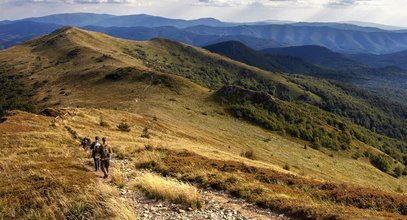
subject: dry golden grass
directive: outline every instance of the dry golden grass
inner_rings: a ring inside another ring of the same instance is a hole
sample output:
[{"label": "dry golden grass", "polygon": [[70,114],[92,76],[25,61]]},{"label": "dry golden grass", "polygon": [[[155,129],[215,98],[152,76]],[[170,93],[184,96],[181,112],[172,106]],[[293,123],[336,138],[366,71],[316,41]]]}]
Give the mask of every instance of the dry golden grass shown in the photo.
[{"label": "dry golden grass", "polygon": [[210,187],[228,192],[233,196],[241,198],[265,208],[269,208],[275,211],[284,213],[293,217],[317,219],[353,219],[357,218],[368,219],[404,219],[407,212],[407,197],[394,193],[383,192],[375,189],[315,180],[290,174],[286,174],[272,170],[253,166],[233,161],[209,159],[187,151],[177,152],[166,150],[166,156],[161,159],[161,163],[152,170],[184,181],[191,182],[203,187]]},{"label": "dry golden grass", "polygon": [[125,186],[125,182],[124,179],[123,174],[119,168],[112,167],[110,173],[112,183],[116,185],[117,187],[122,188]]},{"label": "dry golden grass", "polygon": [[133,220],[137,219],[136,214],[133,207],[125,200],[123,198],[119,198],[119,195],[117,190],[110,186],[105,184],[99,184],[98,186],[98,190],[108,195],[114,195],[112,196],[107,197],[103,200],[102,201],[102,205],[106,207],[109,211],[113,217],[112,218],[120,220]]},{"label": "dry golden grass", "polygon": [[[289,173],[296,170],[294,162],[290,162],[292,169],[288,172],[267,163],[262,156],[262,146],[248,148],[253,150],[260,158],[256,161],[240,157],[241,150],[231,149],[217,144],[217,138],[224,136],[225,130],[219,134],[211,131],[209,137],[187,125],[189,133],[183,132],[177,126],[189,124],[180,122],[176,123],[171,119],[160,115],[159,120],[160,124],[149,120],[148,117],[126,112],[110,110],[73,109],[73,117],[63,122],[81,136],[90,136],[99,135],[107,136],[114,150],[122,151],[124,159],[132,159],[136,166],[151,169],[165,173],[176,172],[175,177],[216,185],[220,182],[234,182],[241,183],[240,187],[226,188],[238,196],[260,204],[266,201],[247,196],[262,193],[269,195],[266,204],[274,204],[273,208],[298,211],[305,210],[309,213],[314,213],[318,209],[318,215],[330,216],[334,210],[341,210],[345,212],[346,207],[332,202],[321,205],[308,195],[315,190],[303,187],[304,192],[292,189],[288,186],[273,186],[272,190],[263,187],[261,181],[269,181],[261,178],[252,182],[244,179],[244,177],[221,173],[213,179],[212,166],[200,166],[203,160],[198,158],[177,162],[168,167],[168,150],[161,151],[159,146],[163,146],[163,141],[168,143],[164,148],[180,150],[187,148],[191,151],[206,155],[210,160],[223,161],[232,161],[232,163],[245,163],[247,167],[243,170],[250,171],[252,166],[263,169],[265,168],[283,173]],[[7,170],[5,179],[0,180],[1,185],[0,193],[9,192],[9,197],[1,197],[0,208],[4,210],[11,210],[5,218],[12,216],[60,218],[68,213],[73,216],[101,213],[107,216],[112,215],[105,206],[105,211],[98,211],[100,207],[97,199],[98,190],[92,191],[84,186],[91,186],[93,177],[87,173],[81,165],[76,162],[77,157],[85,157],[78,143],[72,141],[70,134],[64,126],[59,125],[51,127],[50,118],[23,113],[17,113],[0,126],[1,140],[7,147],[1,149],[2,162],[0,164],[0,170]],[[101,127],[98,123],[100,116],[104,116],[104,119],[113,125],[124,118],[136,128],[127,134],[111,128]],[[289,150],[293,151],[292,156],[296,158],[296,151],[309,155],[329,159],[329,156],[312,150],[297,149],[294,142],[293,147]],[[139,135],[148,123],[155,133],[154,138],[146,140]],[[372,217],[370,210],[366,212],[351,208],[346,216],[350,217],[356,215]],[[39,189],[45,189],[46,194],[53,196],[46,201],[52,201],[50,207],[44,203],[44,197],[36,196],[45,193]],[[13,184],[27,187],[28,194],[24,195],[20,189],[9,187]],[[287,149],[270,144],[269,148],[273,147],[276,154],[280,152],[286,153]],[[50,185],[42,185],[37,187],[35,182],[43,180],[52,180]],[[15,213],[25,206],[22,201],[30,201],[30,204],[24,213]],[[321,193],[323,200],[330,201],[331,195]],[[322,159],[320,163],[329,167],[320,167],[321,171],[331,168],[329,163],[324,164]],[[301,201],[310,201],[306,207],[301,207]],[[248,132],[252,132],[249,128],[257,129],[243,123]],[[272,142],[285,143],[273,136]],[[33,205],[44,207],[39,209],[29,209]],[[86,195],[78,201],[77,194]],[[360,161],[351,161],[355,164],[365,164]],[[113,193],[111,198],[121,201]],[[396,216],[392,213],[379,215],[388,216]],[[340,158],[336,157],[330,160],[336,160],[339,164]],[[185,176],[181,172],[189,172],[190,176]],[[220,164],[216,169],[225,170]],[[146,145],[157,146],[146,149]],[[358,170],[349,170],[348,172],[356,173]],[[279,160],[283,161],[287,158],[282,156]],[[20,132],[14,132],[15,128],[19,128]],[[55,209],[55,207],[66,207],[62,209]],[[53,187],[61,184],[61,188]],[[104,200],[108,200],[109,196],[105,196]],[[259,137],[259,143],[264,143]],[[23,172],[30,171],[28,175]],[[260,133],[265,131],[258,129]],[[119,176],[117,182],[121,181]],[[240,139],[248,136],[244,135]]]},{"label": "dry golden grass", "polygon": [[201,207],[201,201],[199,193],[196,187],[185,183],[180,182],[176,180],[168,179],[158,175],[150,173],[145,173],[135,179],[135,186],[141,189],[146,195],[150,197],[164,200],[179,204],[195,209]]},{"label": "dry golden grass", "polygon": [[[79,143],[72,140],[69,132],[62,125],[52,126],[52,118],[20,112],[16,112],[0,125],[0,142],[4,144],[0,151],[0,171],[2,175],[0,182],[0,219],[92,219],[96,218],[123,219],[123,213],[133,213],[132,209],[119,200],[119,194],[112,189],[108,189],[101,184],[96,182],[93,175],[77,159],[85,156]],[[133,214],[127,214],[128,219],[135,219]]]},{"label": "dry golden grass", "polygon": [[135,159],[135,167],[137,168],[146,169],[150,169],[158,165],[162,164],[162,160],[160,159],[164,156],[163,154],[165,153],[158,151],[140,151],[142,152],[138,153]]}]

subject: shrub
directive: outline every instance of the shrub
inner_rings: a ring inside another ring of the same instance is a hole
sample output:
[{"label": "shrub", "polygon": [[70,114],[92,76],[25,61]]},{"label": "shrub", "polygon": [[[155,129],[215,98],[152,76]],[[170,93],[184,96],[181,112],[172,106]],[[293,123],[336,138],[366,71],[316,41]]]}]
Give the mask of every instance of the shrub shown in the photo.
[{"label": "shrub", "polygon": [[395,191],[398,193],[403,193],[404,192],[401,187],[402,186],[398,186]]},{"label": "shrub", "polygon": [[130,126],[125,122],[121,122],[117,127],[120,131],[129,132],[131,131]]},{"label": "shrub", "polygon": [[69,52],[68,51],[67,57],[70,58],[76,57],[80,52],[80,49],[78,48],[76,48],[74,49]]},{"label": "shrub", "polygon": [[400,177],[403,173],[403,168],[400,166],[396,166],[393,171],[395,176],[396,177]]},{"label": "shrub", "polygon": [[286,163],[283,167],[283,169],[288,170],[290,170],[290,166],[287,164]]},{"label": "shrub", "polygon": [[358,160],[361,156],[362,155],[358,152],[356,152],[356,153],[352,155],[352,158],[356,160]]},{"label": "shrub", "polygon": [[372,154],[370,157],[370,160],[371,164],[380,170],[384,172],[386,172],[388,171],[390,167],[390,163],[386,157],[382,155],[377,156]]},{"label": "shrub", "polygon": [[154,151],[154,146],[153,145],[147,144],[146,146],[145,144],[145,149],[148,151]]},{"label": "shrub", "polygon": [[100,126],[105,127],[109,127],[109,124],[105,121],[104,121],[102,117],[100,120]]},{"label": "shrub", "polygon": [[269,143],[271,140],[271,138],[265,138],[263,141],[267,143]]},{"label": "shrub", "polygon": [[149,130],[147,127],[143,129],[141,136],[143,138],[150,138],[151,137],[150,134]]},{"label": "shrub", "polygon": [[147,173],[140,176],[136,179],[136,187],[140,188],[148,197],[159,199],[183,205],[191,208],[196,209],[201,207],[201,202],[199,194],[197,188],[188,184],[180,182],[176,180],[168,179],[161,176],[149,173]]},{"label": "shrub", "polygon": [[107,74],[105,77],[106,79],[116,81],[121,80],[130,76],[130,75],[134,70],[135,69],[131,67],[128,67],[124,68],[120,68],[116,69],[113,73]]},{"label": "shrub", "polygon": [[249,159],[254,160],[255,156],[254,157],[254,153],[252,149],[250,149],[250,150],[242,152],[241,155],[243,157],[245,157]]}]

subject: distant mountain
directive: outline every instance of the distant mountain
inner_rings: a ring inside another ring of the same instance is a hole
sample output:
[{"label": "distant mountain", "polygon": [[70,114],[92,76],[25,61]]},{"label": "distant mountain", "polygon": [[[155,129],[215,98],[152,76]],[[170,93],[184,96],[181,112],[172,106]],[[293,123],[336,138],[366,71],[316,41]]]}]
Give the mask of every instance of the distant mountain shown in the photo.
[{"label": "distant mountain", "polygon": [[407,27],[400,27],[396,26],[386,25],[375,23],[370,22],[352,21],[346,21],[343,23],[351,24],[362,27],[373,27],[385,30],[389,30],[393,31],[398,30],[406,30],[407,32]]},{"label": "distant mountain", "polygon": [[278,47],[282,47],[289,46],[289,45],[278,42],[274,40],[270,40],[259,38],[252,37],[244,35],[231,35],[229,36],[218,36],[216,40],[212,41],[205,45],[206,46],[227,41],[238,41],[256,50],[260,50],[266,47],[272,47],[270,48]]},{"label": "distant mountain", "polygon": [[156,16],[147,15],[143,14],[138,15],[116,16],[92,24],[96,26],[109,27],[138,27],[136,26],[145,27],[154,27],[167,26],[171,26],[179,28],[182,28],[199,25],[214,26],[226,26],[226,24],[218,20],[211,18],[204,18],[193,20],[176,19],[172,19]]},{"label": "distant mountain", "polygon": [[192,20],[177,19],[173,19],[143,14],[131,15],[118,16],[106,14],[80,13],[71,13],[69,14],[60,14],[52,15],[41,17],[27,18],[22,20],[28,21],[32,21],[46,23],[52,23],[67,26],[74,26],[78,27],[89,26],[114,27],[150,27],[171,26],[175,27],[182,28],[199,25],[216,26],[227,26],[228,24],[212,18],[204,18]]},{"label": "distant mountain", "polygon": [[366,66],[359,63],[350,59],[339,53],[334,52],[325,47],[313,45],[306,45],[304,46],[283,47],[279,48],[271,48],[262,50],[264,53],[273,55],[288,56],[300,57],[316,65],[324,67],[339,69],[354,69],[358,68],[358,69],[366,67]]},{"label": "distant mountain", "polygon": [[[229,36],[207,35],[200,35],[188,32],[171,26],[157,27],[150,28],[148,27],[109,27],[87,26],[84,29],[102,32],[117,37],[134,40],[148,40],[152,38],[165,38],[182,42],[198,46],[204,46],[229,40],[235,40],[240,41],[256,49],[261,49],[264,47],[277,47],[288,46],[272,40],[260,39],[248,36]],[[22,42],[51,32],[61,27],[61,25],[46,23],[42,23],[30,21],[16,21],[14,22],[4,22],[4,24],[0,24],[0,49],[6,48]]]},{"label": "distant mountain", "polygon": [[6,48],[15,44],[17,44],[25,41],[51,32],[60,27],[60,25],[52,24],[40,23],[28,21],[19,21],[17,22],[13,22],[4,24],[0,24],[0,49]]},{"label": "distant mountain", "polygon": [[228,57],[237,61],[241,62],[266,70],[277,72],[282,72],[306,75],[337,81],[336,82],[349,84],[360,88],[364,88],[379,95],[387,97],[389,99],[403,103],[406,103],[405,96],[407,93],[407,71],[396,67],[373,68],[345,58],[340,54],[331,51],[325,48],[317,46],[293,47],[268,49],[274,53],[268,54],[263,51],[256,51],[239,42],[230,41],[204,47],[211,51]]},{"label": "distant mountain", "polygon": [[285,46],[284,45],[272,40],[266,40],[248,36],[240,35],[221,36],[215,35],[203,35],[191,33],[174,27],[169,26],[148,28],[149,27],[108,27],[88,26],[84,27],[84,29],[94,31],[105,33],[112,36],[117,37],[134,40],[148,40],[152,38],[164,38],[181,42],[197,46],[204,46],[221,42],[232,40],[239,41],[253,48],[257,49],[261,49],[266,46],[273,47]]},{"label": "distant mountain", "polygon": [[294,22],[296,23],[292,23],[289,25],[295,26],[299,26],[318,27],[328,27],[337,29],[342,30],[349,30],[367,32],[382,32],[388,29],[381,29],[374,26],[361,26],[349,23],[345,23],[327,22]]},{"label": "distant mountain", "polygon": [[64,26],[75,26],[79,27],[89,25],[95,24],[110,18],[117,17],[113,15],[104,14],[82,13],[68,13],[66,14],[58,14],[40,17],[34,17],[23,19],[23,21],[31,21],[45,23],[49,23],[56,24]]},{"label": "distant mountain", "polygon": [[0,25],[12,23],[12,21],[8,20],[2,20],[4,21],[0,21]]},{"label": "distant mountain", "polygon": [[236,41],[229,41],[203,47],[212,52],[220,54],[226,56],[230,58],[262,69],[277,72],[284,72],[305,74],[309,74],[311,75],[320,73],[322,70],[315,66],[298,57],[286,56],[281,56],[267,55],[261,52],[252,49],[248,47],[244,44],[240,42]]},{"label": "distant mountain", "polygon": [[317,45],[326,47],[334,51],[344,53],[390,53],[407,49],[407,33],[399,33],[388,31],[369,32],[352,30],[343,30],[331,27],[307,26],[299,26],[288,24],[283,25],[248,25],[229,27],[220,27],[198,26],[183,29],[192,33],[206,35],[243,35],[258,38],[272,40],[285,44],[292,45]]},{"label": "distant mountain", "polygon": [[350,58],[358,61],[359,62],[376,67],[394,66],[405,69],[407,70],[407,50],[389,54],[378,55],[372,54],[360,54],[346,55]]},{"label": "distant mountain", "polygon": [[[102,31],[118,37],[122,37],[130,39],[145,39],[153,37],[163,37],[199,46],[207,45],[232,40],[241,41],[255,49],[264,49],[274,47],[279,47],[309,45],[316,45],[325,47],[336,52],[352,54],[367,53],[379,54],[392,53],[404,50],[407,50],[407,32],[383,30],[375,27],[361,27],[356,25],[339,23],[307,23],[301,22],[285,24],[251,23],[244,24],[240,23],[229,23],[210,18],[194,19],[196,20],[173,19],[142,14],[119,16],[104,14],[80,13],[74,13],[72,14],[59,14],[33,18],[27,18],[20,21],[43,23],[66,26],[70,26],[87,27],[88,29],[94,30],[98,27],[97,31]],[[24,39],[29,39],[30,36],[36,36],[34,32],[19,36]],[[19,21],[2,21],[0,25],[11,24]],[[115,29],[112,27],[131,28],[135,29]],[[154,28],[153,30],[139,29],[141,27],[150,28]],[[113,32],[116,31],[127,34],[120,35]],[[3,42],[8,40],[4,38],[0,38]],[[142,34],[139,30],[148,31]],[[170,30],[169,27],[179,28]],[[164,32],[171,30],[168,34]],[[2,48],[12,45],[8,44]],[[144,37],[134,37],[139,35]]]}]

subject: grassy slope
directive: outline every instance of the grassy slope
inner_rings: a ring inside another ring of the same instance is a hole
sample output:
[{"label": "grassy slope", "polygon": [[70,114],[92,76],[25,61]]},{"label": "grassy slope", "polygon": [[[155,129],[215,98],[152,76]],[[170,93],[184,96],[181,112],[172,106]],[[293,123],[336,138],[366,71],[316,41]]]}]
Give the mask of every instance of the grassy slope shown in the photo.
[{"label": "grassy slope", "polygon": [[0,139],[2,146],[0,153],[0,170],[3,177],[0,182],[0,219],[62,219],[91,218],[119,218],[120,213],[130,213],[126,206],[113,206],[120,202],[118,194],[114,189],[103,188],[80,162],[77,158],[84,158],[83,152],[79,149],[78,142],[72,141],[71,134],[66,129],[64,119],[55,120],[51,118],[22,112],[15,112],[0,125]]},{"label": "grassy slope", "polygon": [[[39,88],[35,98],[45,104],[56,104],[64,106],[82,106],[95,108],[110,108],[110,110],[102,109],[80,109],[78,115],[67,124],[81,136],[98,134],[110,137],[113,146],[126,152],[136,146],[151,144],[178,149],[186,149],[213,159],[244,161],[248,164],[284,172],[296,173],[307,177],[372,187],[387,191],[393,191],[399,186],[407,192],[407,177],[396,179],[376,169],[365,161],[350,159],[346,153],[335,153],[333,158],[322,152],[311,149],[303,150],[303,142],[285,137],[235,119],[227,115],[223,108],[211,101],[211,92],[207,89],[178,76],[163,74],[148,68],[136,54],[142,54],[141,49],[153,58],[156,54],[161,56],[156,59],[178,59],[177,56],[171,56],[169,51],[178,52],[174,50],[166,50],[168,41],[158,40],[146,42],[137,42],[114,39],[104,35],[72,29],[61,31],[63,40],[52,40],[56,36],[51,34],[51,39],[43,38],[0,52],[0,60],[16,66],[17,71],[32,79],[28,84],[47,80],[44,86]],[[207,55],[213,58],[255,71],[259,74],[287,85],[292,93],[300,95],[303,91],[296,85],[288,82],[282,75],[272,74],[214,55]],[[110,81],[105,79],[105,75],[114,72],[118,68],[129,66],[136,68],[124,80]],[[132,127],[131,133],[120,133],[114,127],[125,119]],[[254,150],[255,160],[249,160],[239,156],[241,151]],[[144,139],[139,137],[144,126],[150,128],[153,139]],[[78,47],[80,53],[67,60],[64,54],[68,54]],[[162,77],[171,83],[150,83],[156,79]],[[109,129],[98,126],[102,119],[111,125]],[[280,167],[289,164],[292,170],[286,171]],[[373,149],[368,146],[356,143],[362,149]],[[137,53],[131,55],[121,52],[131,50]],[[29,45],[38,44],[31,52]],[[206,54],[210,54],[200,49],[193,49]],[[105,61],[98,62],[98,57]],[[264,142],[269,137],[271,142]],[[139,76],[147,73],[147,77]],[[191,63],[198,61],[192,59]]]}]

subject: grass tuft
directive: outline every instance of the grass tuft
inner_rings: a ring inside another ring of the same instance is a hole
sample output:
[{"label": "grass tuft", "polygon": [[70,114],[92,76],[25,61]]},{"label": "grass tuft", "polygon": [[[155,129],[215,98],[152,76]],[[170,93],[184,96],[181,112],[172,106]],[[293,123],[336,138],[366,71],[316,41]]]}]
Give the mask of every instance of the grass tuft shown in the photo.
[{"label": "grass tuft", "polygon": [[89,204],[87,202],[81,201],[80,201],[73,203],[69,208],[69,210],[66,215],[66,219],[69,220],[75,220],[88,219],[92,217],[93,215],[93,207]]},{"label": "grass tuft", "polygon": [[117,168],[113,168],[111,174],[111,179],[112,183],[114,183],[117,187],[122,188],[125,186],[125,182],[123,177],[123,173]]},{"label": "grass tuft", "polygon": [[158,151],[152,151],[146,150],[148,151],[142,151],[139,153],[135,163],[136,168],[141,169],[153,169],[163,164],[161,159],[163,155],[163,153]]},{"label": "grass tuft", "polygon": [[148,197],[169,201],[174,203],[183,205],[190,208],[196,209],[201,207],[201,202],[199,194],[197,188],[191,185],[177,181],[168,179],[161,176],[149,173],[147,173],[142,175],[136,179],[136,187],[140,188]]}]

